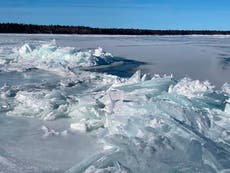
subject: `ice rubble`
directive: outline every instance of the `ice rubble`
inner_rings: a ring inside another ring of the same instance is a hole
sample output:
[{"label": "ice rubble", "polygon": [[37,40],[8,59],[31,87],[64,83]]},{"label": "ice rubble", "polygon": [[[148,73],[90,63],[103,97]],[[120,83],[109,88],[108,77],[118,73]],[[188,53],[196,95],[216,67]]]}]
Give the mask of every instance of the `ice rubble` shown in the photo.
[{"label": "ice rubble", "polygon": [[227,83],[226,83],[222,86],[222,90],[225,94],[230,95],[230,85]]},{"label": "ice rubble", "polygon": [[87,66],[100,65],[110,63],[112,55],[103,51],[102,48],[95,49],[93,52],[92,50],[86,51],[81,51],[74,49],[76,48],[68,47],[58,47],[56,44],[55,39],[53,42],[36,46],[32,44],[24,44],[18,51],[18,55],[19,55],[18,59],[19,63],[21,61],[25,62],[26,61],[32,61],[34,64],[37,60],[38,63],[43,63],[51,65],[54,64],[60,64],[64,66],[68,66],[72,67],[79,66]]},{"label": "ice rubble", "polygon": [[[78,96],[75,101],[71,100],[69,96],[64,94],[65,87],[61,88],[59,92],[55,91],[34,91],[30,93],[23,91],[16,92],[15,101],[16,105],[13,111],[8,112],[9,115],[30,115],[35,115],[41,118],[49,120],[62,117],[70,117],[74,120],[70,126],[70,130],[77,131],[82,133],[89,132],[99,137],[106,150],[113,151],[108,154],[102,153],[94,159],[90,159],[84,162],[84,168],[78,165],[69,172],[82,172],[99,171],[122,172],[168,172],[172,170],[183,172],[217,172],[223,170],[229,170],[230,155],[228,145],[230,141],[227,134],[229,134],[229,126],[225,125],[229,122],[227,108],[221,109],[219,103],[220,101],[224,108],[226,96],[220,92],[215,94],[213,86],[209,85],[205,82],[195,82],[190,79],[183,79],[178,82],[173,78],[169,76],[153,78],[148,80],[142,80],[140,70],[129,79],[110,78],[106,80],[107,75],[103,75],[98,83],[101,87],[96,90],[89,87],[84,95]],[[227,122],[223,125],[222,119]],[[30,103],[31,110],[27,107]],[[46,135],[53,131],[47,131]],[[201,88],[200,92],[197,88]],[[215,102],[219,98],[219,102]],[[55,135],[57,132],[51,133]],[[105,89],[103,85],[107,86]]]},{"label": "ice rubble", "polygon": [[[229,122],[226,112],[222,108],[225,104],[225,96],[220,92],[216,93],[213,86],[207,82],[193,81],[191,79],[185,78],[178,82],[170,76],[154,78],[150,80],[141,81],[141,74],[139,71],[130,78],[120,83],[113,84],[99,100],[106,106],[109,111],[99,114],[105,116],[104,124],[109,133],[103,136],[104,145],[118,149],[107,155],[106,152],[99,158],[84,163],[84,168],[79,164],[66,172],[77,172],[84,170],[87,172],[93,171],[104,172],[111,170],[111,172],[165,172],[175,171],[184,172],[212,172],[229,171],[230,156],[229,149],[229,138],[225,135],[229,133],[229,126],[223,125],[222,120]],[[101,137],[101,130],[97,134]],[[223,105],[220,108],[219,102]],[[216,99],[220,99],[218,103]]]},{"label": "ice rubble", "polygon": [[[213,85],[206,81],[201,81],[185,78],[178,81],[172,76],[162,76],[156,75],[152,78],[146,74],[142,75],[141,71],[137,71],[131,78],[122,78],[110,75],[83,71],[79,70],[73,74],[60,77],[60,81],[52,88],[43,83],[43,87],[21,86],[16,89],[12,86],[2,88],[0,101],[9,104],[9,109],[1,109],[11,116],[26,116],[40,118],[46,120],[54,120],[58,118],[71,118],[70,128],[65,131],[75,131],[83,133],[88,133],[99,139],[105,150],[97,153],[66,171],[66,173],[83,172],[146,172],[201,172],[205,173],[230,171],[230,127],[229,84],[224,84],[221,91],[217,91]],[[19,49],[19,58],[10,63],[16,65],[28,63],[28,67],[42,68],[47,65],[49,71],[55,68],[61,70],[64,66],[68,75],[72,67],[81,66],[100,65],[101,62],[106,63],[110,62],[111,55],[103,52],[101,48],[92,51],[80,52],[71,48],[59,48],[53,43],[36,46],[26,44]],[[60,132],[55,131],[47,127],[43,127],[45,137],[59,136]],[[15,91],[12,96],[9,91]]]},{"label": "ice rubble", "polygon": [[[222,86],[222,90],[225,95],[229,97],[230,97],[230,85],[227,83],[226,83]],[[228,98],[227,100],[226,98],[225,112],[228,114],[230,114],[230,98]]]},{"label": "ice rubble", "polygon": [[178,94],[183,95],[190,98],[193,97],[197,96],[201,96],[205,93],[209,92],[213,92],[214,86],[213,86],[207,81],[202,82],[198,80],[192,80],[189,78],[183,78],[182,80],[178,82],[175,86],[171,86],[169,89],[169,93],[170,93],[174,92]]},{"label": "ice rubble", "polygon": [[114,60],[113,57],[110,53],[104,52],[102,48],[98,48],[94,50],[79,50],[75,48],[71,47],[58,47],[55,40],[51,42],[45,43],[44,44],[26,43],[18,49],[13,49],[9,52],[7,56],[1,57],[0,62],[2,66],[2,70],[6,70],[10,71],[14,70],[18,71],[26,69],[37,68],[48,70],[52,70],[56,72],[63,71],[67,71],[73,68],[86,67],[111,64]]}]

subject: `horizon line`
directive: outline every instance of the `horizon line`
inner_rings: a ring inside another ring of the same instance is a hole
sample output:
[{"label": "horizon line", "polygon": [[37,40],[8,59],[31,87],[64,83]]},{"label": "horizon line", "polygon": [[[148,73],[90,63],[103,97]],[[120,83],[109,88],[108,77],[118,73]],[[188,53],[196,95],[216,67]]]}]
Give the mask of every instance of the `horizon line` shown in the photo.
[{"label": "horizon line", "polygon": [[4,25],[8,24],[13,25],[26,25],[43,26],[51,26],[68,27],[81,27],[93,29],[114,29],[131,30],[141,30],[145,31],[143,30],[150,31],[207,31],[224,32],[230,32],[230,28],[229,30],[225,30],[209,29],[157,29],[141,28],[129,28],[113,27],[97,27],[82,25],[72,25],[56,24],[41,24],[27,23],[23,23],[7,22],[0,22],[0,25]]}]

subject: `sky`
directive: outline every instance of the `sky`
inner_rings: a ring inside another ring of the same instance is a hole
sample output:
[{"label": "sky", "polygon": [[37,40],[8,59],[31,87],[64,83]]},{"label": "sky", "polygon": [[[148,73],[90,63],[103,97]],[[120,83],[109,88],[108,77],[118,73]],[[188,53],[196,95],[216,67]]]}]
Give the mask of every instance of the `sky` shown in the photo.
[{"label": "sky", "polygon": [[230,30],[230,24],[229,20],[230,12],[230,0],[0,0],[0,23],[16,23],[39,24],[49,24],[72,25],[109,28],[129,28],[152,29],[198,29],[221,30]]}]

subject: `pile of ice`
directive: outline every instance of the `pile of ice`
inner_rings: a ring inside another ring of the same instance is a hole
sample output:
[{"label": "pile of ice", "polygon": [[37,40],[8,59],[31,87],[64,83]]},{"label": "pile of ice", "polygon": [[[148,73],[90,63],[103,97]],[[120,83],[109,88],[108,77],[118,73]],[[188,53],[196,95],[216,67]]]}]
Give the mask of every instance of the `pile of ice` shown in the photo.
[{"label": "pile of ice", "polygon": [[213,92],[214,86],[213,86],[207,81],[202,82],[198,80],[192,80],[189,78],[184,78],[175,85],[176,86],[171,86],[169,89],[169,93],[170,93],[174,92],[178,94],[183,95],[190,98],[192,97],[199,96],[203,96],[204,93],[209,93]]},{"label": "pile of ice", "polygon": [[[88,67],[102,65],[107,65],[113,63],[114,60],[112,55],[110,53],[104,52],[102,48],[98,48],[94,50],[79,50],[73,47],[59,47],[56,43],[54,39],[53,41],[46,43],[26,43],[18,49],[13,48],[10,53],[9,51],[6,57],[5,55],[0,56],[0,65],[7,65],[8,69],[12,69],[19,70],[23,68],[38,68],[48,70],[56,69],[56,71],[66,69],[67,71],[73,68],[80,67]],[[2,50],[2,52],[6,52],[6,50]],[[1,55],[1,50],[0,53]]]},{"label": "pile of ice", "polygon": [[[47,120],[54,120],[58,118],[71,118],[70,128],[65,130],[67,135],[69,131],[74,131],[82,133],[88,133],[98,138],[104,147],[104,151],[91,156],[87,160],[77,164],[66,172],[114,172],[118,171],[123,172],[168,172],[172,171],[183,172],[212,172],[229,171],[230,155],[230,150],[229,146],[230,140],[229,135],[230,131],[229,104],[229,99],[227,83],[222,91],[218,91],[209,83],[185,78],[178,81],[171,76],[156,76],[152,78],[143,75],[138,70],[132,77],[128,79],[116,77],[110,75],[93,73],[87,72],[84,78],[89,78],[83,82],[73,86],[63,85],[51,90],[46,89],[19,91],[13,96],[13,109],[6,113],[11,116],[26,116],[37,117]],[[47,137],[58,136],[58,132],[45,129]],[[84,86],[82,92],[78,89]],[[80,78],[82,74],[75,78]],[[68,79],[74,81],[74,78]],[[68,81],[66,78],[63,82]]]},{"label": "pile of ice", "polygon": [[[75,76],[70,78],[62,78],[51,90],[49,83],[42,83],[41,86],[37,85],[33,85],[17,87],[9,86],[4,86],[0,89],[1,93],[1,100],[11,108],[7,113],[7,115],[12,116],[19,116],[34,117],[39,118],[45,120],[54,120],[58,118],[74,118],[80,120],[85,119],[88,117],[93,118],[100,117],[99,113],[96,109],[103,107],[103,104],[99,102],[96,98],[101,96],[90,95],[94,92],[101,91],[108,88],[113,84],[120,83],[121,79],[115,76],[98,73],[84,72],[80,72],[75,74]],[[84,91],[84,95],[80,93]]]},{"label": "pile of ice", "polygon": [[[138,71],[131,79],[120,83],[120,85],[112,85],[100,100],[104,105],[105,114],[99,114],[105,116],[104,126],[107,131],[106,135],[100,131],[96,133],[102,138],[105,149],[105,152],[89,158],[90,162],[79,163],[67,172],[80,172],[84,169],[87,173],[91,171],[98,172],[105,172],[109,170],[113,172],[169,172],[173,171],[178,172],[228,172],[230,169],[229,165],[230,161],[229,135],[230,131],[229,120],[228,106],[224,109],[226,96],[221,92],[216,92],[211,84],[186,78],[179,81],[169,77],[160,77],[149,80],[140,80],[143,78]],[[81,127],[78,121],[75,126]]]}]

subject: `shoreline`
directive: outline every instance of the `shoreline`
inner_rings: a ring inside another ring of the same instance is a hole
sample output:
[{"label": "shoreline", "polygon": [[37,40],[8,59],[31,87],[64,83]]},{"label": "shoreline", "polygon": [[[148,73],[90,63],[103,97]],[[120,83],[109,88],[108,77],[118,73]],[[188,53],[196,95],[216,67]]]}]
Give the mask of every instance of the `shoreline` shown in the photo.
[{"label": "shoreline", "polygon": [[150,29],[146,29],[124,28],[96,28],[84,26],[76,26],[54,25],[38,25],[28,24],[8,23],[0,23],[0,33],[3,34],[52,34],[63,35],[61,34],[70,35],[122,35],[120,36],[129,35],[144,36],[142,35],[151,36],[176,36],[183,35],[181,36],[188,35],[219,35],[223,36],[230,35],[230,29],[229,31],[225,30],[175,30],[171,29],[167,30],[154,29],[154,30]]},{"label": "shoreline", "polygon": [[34,35],[39,36],[69,36],[88,37],[115,37],[113,38],[120,37],[126,37],[130,38],[135,37],[144,37],[142,36],[149,37],[176,37],[180,36],[195,37],[222,37],[227,38],[225,37],[230,37],[230,34],[209,34],[211,35],[203,34],[197,34],[179,35],[180,34],[176,35],[122,35],[116,34],[118,35],[102,34],[67,34],[49,33],[1,33],[0,31],[0,35],[3,36],[10,35],[21,36],[26,35],[30,36]]}]

